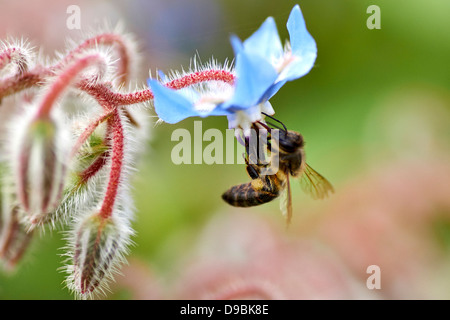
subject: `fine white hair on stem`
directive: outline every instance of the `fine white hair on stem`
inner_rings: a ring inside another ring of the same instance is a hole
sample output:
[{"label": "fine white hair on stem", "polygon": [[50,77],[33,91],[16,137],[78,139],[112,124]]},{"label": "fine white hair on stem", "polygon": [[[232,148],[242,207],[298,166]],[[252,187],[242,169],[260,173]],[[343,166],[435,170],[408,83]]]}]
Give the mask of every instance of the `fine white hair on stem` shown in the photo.
[{"label": "fine white hair on stem", "polygon": [[67,272],[66,286],[78,297],[83,299],[92,298],[108,289],[108,284],[113,280],[121,265],[126,263],[126,256],[129,252],[129,248],[132,243],[131,237],[135,233],[130,226],[130,220],[128,219],[127,206],[118,204],[115,209],[112,216],[102,224],[97,222],[98,215],[98,211],[92,211],[87,214],[77,216],[73,223],[71,229],[66,235],[66,239],[68,244],[63,255],[66,257],[66,266],[60,270]]},{"label": "fine white hair on stem", "polygon": [[171,70],[165,77],[165,79],[161,79],[163,83],[168,83],[174,80],[182,78],[188,75],[193,73],[202,72],[210,70],[222,70],[232,74],[234,74],[234,65],[233,61],[230,62],[227,58],[224,63],[220,63],[216,58],[212,57],[206,62],[202,63],[201,59],[197,54],[191,58],[189,68],[188,70],[185,70],[183,66],[181,66],[181,71],[177,70]]},{"label": "fine white hair on stem", "polygon": [[0,40],[0,74],[10,73],[11,74],[20,74],[26,71],[31,68],[34,63],[35,59],[34,48],[28,41],[23,38],[19,39],[9,38],[4,41]]},{"label": "fine white hair on stem", "polygon": [[[146,85],[139,89],[135,82],[138,60],[136,41],[118,24],[113,28],[106,26],[91,32],[80,42],[71,42],[64,53],[51,60],[44,53],[42,46],[36,56],[26,41],[12,43],[2,42],[0,49],[0,76],[5,77],[0,92],[0,98],[14,96],[17,116],[6,119],[0,138],[0,161],[7,162],[9,167],[1,173],[3,180],[4,172],[11,179],[14,192],[8,192],[7,196],[13,196],[24,215],[25,231],[53,229],[59,226],[64,227],[69,244],[64,248],[67,265],[63,269],[69,273],[66,284],[75,294],[77,298],[88,298],[103,293],[125,259],[134,232],[131,226],[135,210],[130,194],[130,177],[136,170],[136,163],[147,145],[150,134],[151,115],[147,113],[153,97]],[[32,208],[44,208],[30,214],[28,194],[23,190],[31,190],[38,195]],[[63,174],[51,172],[49,176],[46,171],[56,163],[64,168]],[[38,194],[47,187],[51,190],[56,186],[58,191],[58,202],[52,198],[53,193]],[[46,207],[48,198],[52,199],[52,207]],[[129,93],[133,86],[136,93]]]},{"label": "fine white hair on stem", "polygon": [[[25,108],[23,112],[19,112],[13,120],[9,122],[9,127],[6,144],[7,160],[11,172],[15,178],[15,183],[21,204],[27,213],[28,223],[32,225],[40,225],[47,220],[47,216],[56,208],[60,200],[62,186],[65,180],[66,168],[66,158],[71,142],[65,118],[59,108],[53,108],[49,120],[44,120],[38,129],[34,128],[40,120],[36,117],[38,109],[36,104],[32,104]],[[44,180],[44,175],[51,171],[51,180]],[[36,134],[44,138],[44,144],[40,141]],[[26,168],[21,167],[24,162],[28,163]],[[46,131],[46,136],[41,132],[39,128]],[[24,203],[24,194],[29,201]]]},{"label": "fine white hair on stem", "polygon": [[[127,138],[132,127],[120,112],[124,133],[124,158],[117,193],[115,197],[111,216],[105,218],[98,214],[102,203],[101,198],[89,208],[84,207],[81,211],[73,215],[72,226],[66,235],[68,242],[65,255],[67,265],[64,269],[68,274],[66,285],[78,298],[90,298],[103,291],[113,279],[114,275],[117,271],[119,266],[125,262],[125,257],[128,252],[128,247],[132,243],[131,238],[134,232],[130,224],[134,217],[134,206],[129,194],[130,182],[130,173],[133,169],[135,151],[133,149],[136,142]],[[108,174],[111,167],[111,158],[109,157],[102,174]],[[106,183],[102,182],[99,194],[105,195],[106,190]],[[99,234],[100,238],[96,240],[95,247],[92,243],[92,234]],[[88,266],[84,266],[85,261],[90,261]],[[104,222],[97,223],[97,219]]]},{"label": "fine white hair on stem", "polygon": [[[104,21],[95,28],[91,28],[87,31],[80,32],[80,37],[76,40],[69,38],[66,39],[66,50],[63,52],[57,52],[56,57],[55,64],[58,64],[58,61],[67,61],[73,59],[73,53],[80,53],[93,48],[99,50],[108,49],[115,64],[115,71],[125,72],[127,74],[115,74],[113,81],[115,85],[119,88],[128,83],[138,75],[141,58],[140,52],[141,46],[134,35],[125,31],[124,23],[120,21],[113,27],[108,21]],[[120,70],[116,67],[120,63],[126,64],[122,66],[127,70]],[[126,81],[122,82],[125,76]]]}]

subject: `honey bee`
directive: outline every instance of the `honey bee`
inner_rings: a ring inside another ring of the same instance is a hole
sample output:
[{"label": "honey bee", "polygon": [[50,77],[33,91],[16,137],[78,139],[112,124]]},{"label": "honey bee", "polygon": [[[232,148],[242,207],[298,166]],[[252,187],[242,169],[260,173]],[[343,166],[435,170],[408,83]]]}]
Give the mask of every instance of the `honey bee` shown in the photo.
[{"label": "honey bee", "polygon": [[[267,148],[270,153],[271,158],[269,164],[263,164],[263,159],[257,159],[256,164],[249,162],[250,147],[247,139],[245,143],[247,154],[245,159],[247,172],[252,180],[251,182],[235,185],[222,194],[222,198],[228,203],[233,206],[240,207],[251,207],[269,202],[279,197],[281,198],[280,205],[281,211],[286,218],[288,225],[292,217],[292,199],[291,192],[290,177],[296,178],[300,179],[300,183],[303,190],[315,199],[321,199],[327,197],[329,193],[333,193],[334,190],[330,182],[307,164],[305,160],[304,143],[303,137],[300,133],[289,130],[278,120],[267,115],[265,115],[282,124],[283,128],[281,128],[268,122],[267,123],[259,122],[258,124],[266,129],[268,133],[267,141]],[[273,174],[264,174],[264,170],[274,162],[273,154],[278,155],[278,170]],[[267,125],[269,124],[277,129],[279,133],[278,139],[271,139],[272,128]],[[258,130],[257,126],[253,127]]]}]

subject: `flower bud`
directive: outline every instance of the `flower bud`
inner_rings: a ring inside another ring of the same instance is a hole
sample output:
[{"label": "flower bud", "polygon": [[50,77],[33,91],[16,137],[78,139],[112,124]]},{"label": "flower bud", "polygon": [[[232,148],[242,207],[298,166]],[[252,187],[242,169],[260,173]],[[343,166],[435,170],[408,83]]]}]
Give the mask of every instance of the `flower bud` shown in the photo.
[{"label": "flower bud", "polygon": [[68,267],[67,270],[70,274],[68,278],[68,287],[84,298],[90,296],[97,288],[102,287],[112,278],[112,273],[115,269],[115,265],[123,260],[123,254],[129,241],[129,234],[121,221],[116,221],[113,217],[104,218],[98,214],[94,214],[89,216],[83,220],[75,231],[73,242],[72,255],[73,265]]},{"label": "flower bud", "polygon": [[12,39],[7,41],[0,41],[0,69],[3,71],[4,68],[8,66],[15,66],[15,70],[11,73],[16,74],[21,74],[28,70],[30,64],[34,57],[31,51],[30,44],[23,40]]},{"label": "flower bud", "polygon": [[3,219],[3,225],[0,231],[0,258],[7,269],[13,269],[21,259],[29,245],[32,238],[33,232],[32,230],[27,230],[26,226],[19,222],[19,208],[16,206],[2,213]]},{"label": "flower bud", "polygon": [[76,212],[85,212],[93,207],[102,200],[105,182],[107,178],[108,162],[108,152],[109,148],[105,141],[104,134],[96,130],[80,148],[76,155],[72,158],[70,166],[68,166],[65,178],[65,184],[60,203],[56,210],[50,213],[47,217],[53,226],[57,222],[64,224],[68,223]]},{"label": "flower bud", "polygon": [[19,262],[29,245],[33,232],[27,230],[26,226],[20,222],[20,207],[16,204],[15,197],[11,183],[7,183],[3,176],[2,178],[0,171],[0,254],[0,259],[7,269],[12,269]]},{"label": "flower bud", "polygon": [[63,156],[64,142],[61,136],[61,128],[57,125],[53,119],[46,117],[35,118],[28,122],[25,130],[19,140],[16,157],[16,163],[17,193],[22,206],[25,211],[29,216],[31,224],[37,224],[45,222],[47,214],[56,208],[60,199],[64,182],[65,164],[63,161]]}]

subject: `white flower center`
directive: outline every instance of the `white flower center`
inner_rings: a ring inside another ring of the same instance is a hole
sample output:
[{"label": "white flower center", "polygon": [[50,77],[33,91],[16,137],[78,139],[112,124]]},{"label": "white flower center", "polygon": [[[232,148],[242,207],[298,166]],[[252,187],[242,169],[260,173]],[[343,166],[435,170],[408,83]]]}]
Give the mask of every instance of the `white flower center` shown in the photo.
[{"label": "white flower center", "polygon": [[255,108],[245,110],[241,110],[237,111],[234,115],[229,117],[229,128],[241,128],[246,136],[250,135],[250,131],[252,124],[258,121],[261,121],[263,117],[262,112],[267,113],[265,114],[273,115],[274,111],[270,102],[266,101],[266,102],[258,104]]},{"label": "white flower center", "polygon": [[276,82],[280,81],[284,78],[285,74],[289,68],[291,64],[302,58],[293,54],[292,51],[289,41],[287,41],[284,48],[283,54],[278,57],[276,57],[272,59],[272,64],[275,69],[279,75],[279,76],[276,81]]},{"label": "white flower center", "polygon": [[198,94],[194,107],[197,111],[204,112],[209,112],[213,110],[217,105],[224,102],[228,100],[233,96],[234,92],[234,86],[220,81],[211,81],[201,85],[196,88]]}]

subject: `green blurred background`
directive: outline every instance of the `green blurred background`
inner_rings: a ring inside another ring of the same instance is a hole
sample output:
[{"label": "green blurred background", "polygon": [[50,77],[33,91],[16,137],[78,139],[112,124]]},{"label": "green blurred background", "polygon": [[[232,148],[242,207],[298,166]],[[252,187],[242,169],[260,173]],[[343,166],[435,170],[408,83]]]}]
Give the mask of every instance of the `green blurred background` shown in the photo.
[{"label": "green blurred background", "polygon": [[[332,182],[338,192],[347,182],[364,174],[368,170],[404,159],[427,162],[428,157],[448,156],[450,137],[449,121],[450,105],[450,2],[446,0],[386,1],[347,0],[343,1],[301,0],[300,4],[308,29],[317,42],[318,56],[315,66],[308,75],[283,87],[271,101],[277,116],[290,129],[301,132],[305,138],[308,163]],[[139,83],[144,84],[149,71],[188,68],[191,57],[197,54],[205,62],[213,55],[219,62],[233,58],[228,36],[233,33],[244,39],[257,29],[267,16],[274,16],[282,39],[289,38],[284,24],[295,1],[247,0],[217,0],[135,1],[80,1],[83,31],[108,18],[113,24],[122,19],[126,30],[135,34],[143,51]],[[176,125],[162,124],[152,129],[149,146],[138,167],[139,173],[134,176],[133,191],[137,211],[134,226],[137,233],[130,257],[142,260],[151,265],[155,273],[169,274],[178,257],[193,246],[197,235],[216,212],[230,209],[219,196],[231,185],[249,180],[242,165],[173,165],[170,159],[172,149],[176,143],[170,140],[174,128],[193,129],[194,119],[188,119]],[[73,299],[63,287],[64,274],[56,270],[61,267],[63,240],[59,230],[38,237],[18,270],[10,275],[0,274],[0,299]],[[65,35],[76,37],[76,31],[65,29],[66,7],[71,3],[64,1],[10,1],[0,0],[0,34],[2,38],[9,34],[27,37],[48,54],[63,48]],[[377,4],[381,10],[381,30],[366,28],[367,6]],[[203,119],[203,128],[218,128],[224,131],[227,126],[226,118]],[[280,216],[277,201],[260,209],[263,216]],[[294,208],[311,201],[294,185]],[[127,293],[119,290],[110,298],[128,298]],[[36,17],[27,22],[24,16]],[[41,18],[44,24],[35,25]],[[296,215],[297,224],[302,220]]]}]

